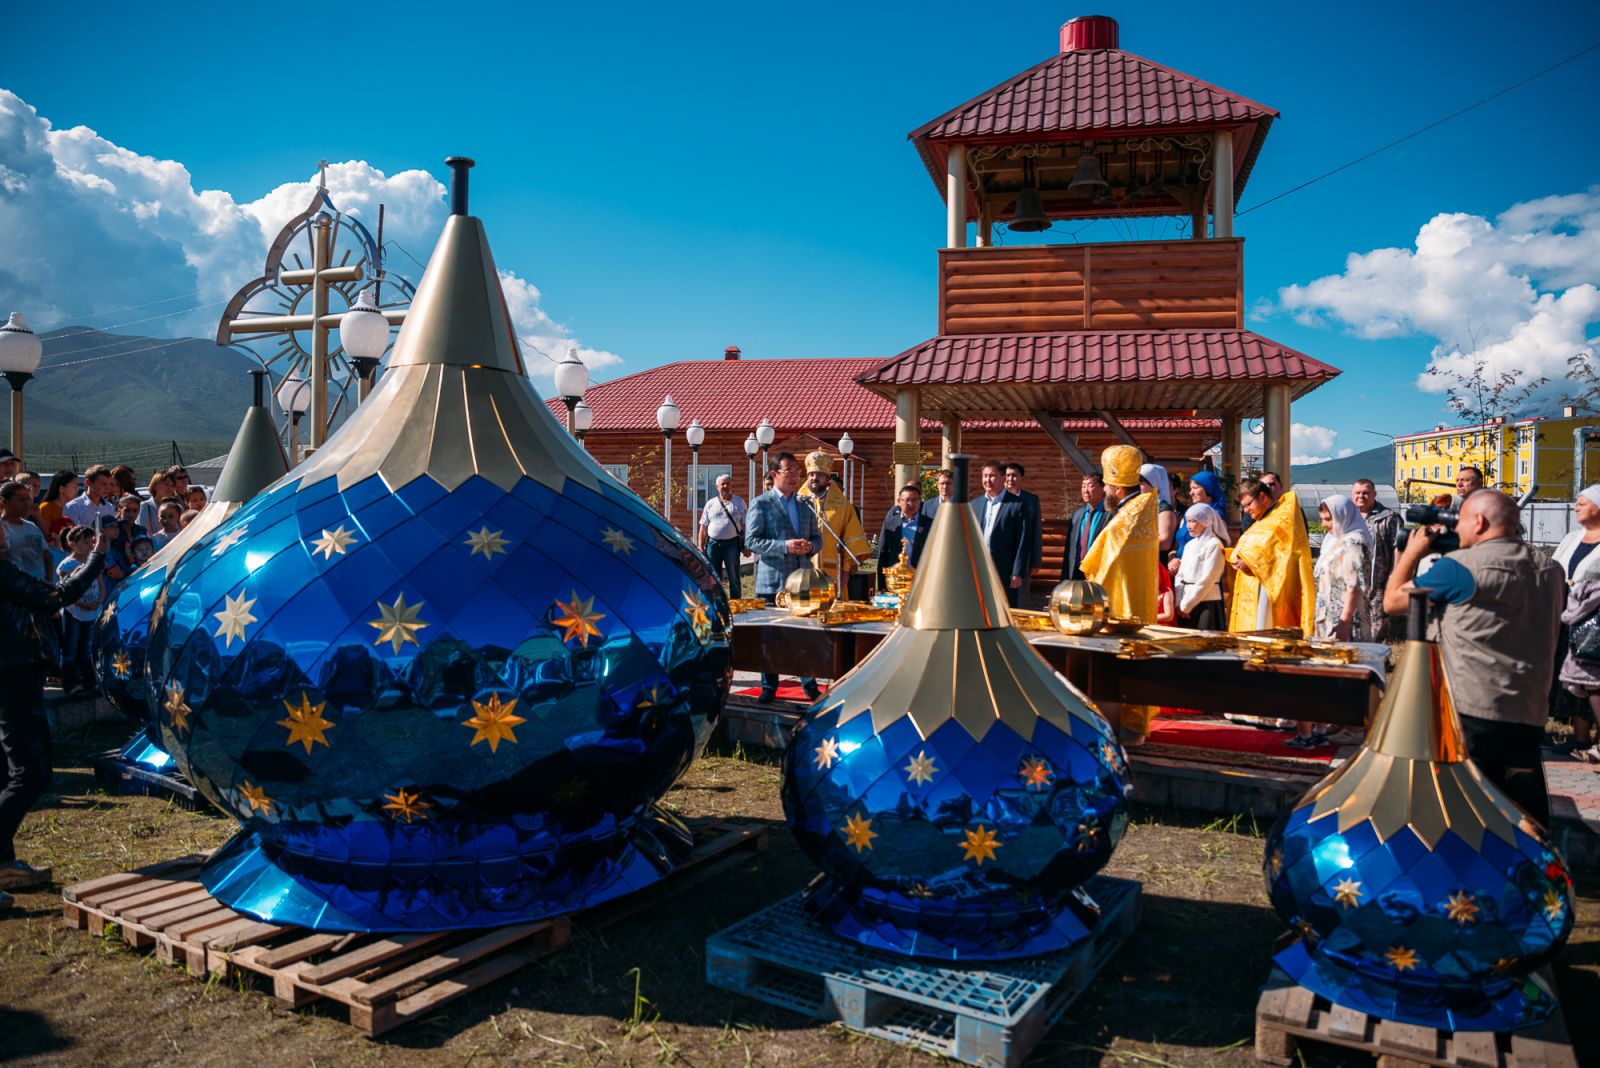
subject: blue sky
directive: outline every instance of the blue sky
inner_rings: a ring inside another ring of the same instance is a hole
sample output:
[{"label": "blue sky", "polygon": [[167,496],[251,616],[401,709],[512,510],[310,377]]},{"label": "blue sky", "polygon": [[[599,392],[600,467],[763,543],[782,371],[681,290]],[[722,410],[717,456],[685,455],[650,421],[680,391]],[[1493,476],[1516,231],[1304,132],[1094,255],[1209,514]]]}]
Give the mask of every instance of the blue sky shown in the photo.
[{"label": "blue sky", "polygon": [[[389,175],[421,167],[442,178],[446,154],[474,155],[474,213],[486,219],[498,263],[538,287],[541,309],[586,347],[621,356],[600,378],[739,345],[750,356],[891,356],[933,333],[935,251],[943,236],[942,202],[905,133],[1054,52],[1063,20],[1097,10],[1120,20],[1121,46],[1275,107],[1281,112],[1241,201],[1243,209],[1600,40],[1600,4],[1238,4],[1203,12],[1188,4],[1114,5],[1097,9],[1019,2],[983,15],[969,4],[703,5],[689,12],[662,5],[388,5],[325,8],[322,21],[227,5],[76,5],[70,15],[36,4],[9,12],[7,60],[0,82],[58,130],[84,125],[115,146],[186,167],[194,190],[220,190],[245,203],[312,172],[318,159],[363,160]],[[1248,301],[1273,306],[1281,288],[1341,273],[1351,252],[1413,247],[1421,227],[1442,212],[1495,218],[1519,202],[1586,193],[1600,172],[1592,99],[1600,78],[1600,51],[1395,150],[1242,218]],[[1346,374],[1296,406],[1295,419],[1337,433],[1305,447],[1320,452],[1365,448],[1438,419],[1441,397],[1418,393],[1413,382],[1450,327],[1391,308],[1385,330],[1360,324],[1363,296],[1317,294],[1297,308],[1310,326],[1280,307],[1251,327],[1343,368]],[[1594,282],[1593,269],[1534,284],[1541,293]],[[145,279],[150,298],[183,292],[192,279]],[[1555,223],[1554,237],[1583,236],[1584,222]],[[1139,221],[1137,236],[1162,236],[1171,223]],[[1471,277],[1451,282],[1470,305]]]}]

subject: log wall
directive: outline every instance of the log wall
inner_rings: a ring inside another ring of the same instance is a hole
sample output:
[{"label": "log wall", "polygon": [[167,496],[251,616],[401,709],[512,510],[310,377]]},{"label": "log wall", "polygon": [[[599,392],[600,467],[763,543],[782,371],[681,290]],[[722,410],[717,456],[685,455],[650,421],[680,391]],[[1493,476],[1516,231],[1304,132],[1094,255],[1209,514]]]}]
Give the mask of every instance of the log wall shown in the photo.
[{"label": "log wall", "polygon": [[1243,329],[1242,239],[1207,239],[1049,246],[942,249],[939,253],[939,334],[1031,333],[1070,330],[1195,329]]}]

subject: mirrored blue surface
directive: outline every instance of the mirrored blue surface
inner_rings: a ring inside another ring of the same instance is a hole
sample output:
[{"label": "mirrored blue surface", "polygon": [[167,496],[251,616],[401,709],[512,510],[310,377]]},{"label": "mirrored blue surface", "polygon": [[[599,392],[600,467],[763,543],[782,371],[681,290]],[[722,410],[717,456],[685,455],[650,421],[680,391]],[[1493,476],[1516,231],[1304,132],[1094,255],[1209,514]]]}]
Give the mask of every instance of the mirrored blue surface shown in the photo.
[{"label": "mirrored blue surface", "polygon": [[567,481],[561,494],[526,478],[509,494],[476,476],[448,494],[428,476],[392,489],[376,474],[338,492],[331,478],[301,491],[293,478],[269,490],[195,544],[152,609],[146,701],[153,734],[205,796],[240,820],[246,833],[207,869],[206,884],[226,904],[265,919],[338,930],[421,930],[495,925],[568,911],[644,885],[669,870],[680,838],[649,810],[698,755],[718,717],[730,678],[727,598],[701,555],[628,491],[603,479],[597,491]]}]

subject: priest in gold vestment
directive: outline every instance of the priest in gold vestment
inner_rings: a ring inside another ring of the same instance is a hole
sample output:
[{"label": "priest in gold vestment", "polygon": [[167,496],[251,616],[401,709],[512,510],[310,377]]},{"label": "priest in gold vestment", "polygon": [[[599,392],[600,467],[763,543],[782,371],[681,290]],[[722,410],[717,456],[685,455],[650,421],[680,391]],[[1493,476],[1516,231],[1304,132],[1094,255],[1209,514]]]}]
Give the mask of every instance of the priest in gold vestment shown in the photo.
[{"label": "priest in gold vestment", "polygon": [[1252,524],[1241,533],[1230,555],[1235,572],[1229,631],[1251,631],[1272,628],[1297,628],[1306,636],[1313,636],[1316,593],[1308,535],[1294,491],[1286,491],[1275,498],[1269,485],[1249,478],[1240,485],[1240,507],[1253,518]]},{"label": "priest in gold vestment", "polygon": [[[1141,451],[1125,444],[1105,448],[1101,459],[1107,510],[1114,510],[1081,562],[1083,576],[1103,587],[1108,595],[1108,613],[1113,617],[1152,623],[1156,621],[1159,558],[1157,517],[1159,498],[1155,492],[1140,492]],[[1154,711],[1154,706],[1123,704],[1118,716],[1102,702],[1102,711],[1117,723],[1124,746],[1144,743]]]}]

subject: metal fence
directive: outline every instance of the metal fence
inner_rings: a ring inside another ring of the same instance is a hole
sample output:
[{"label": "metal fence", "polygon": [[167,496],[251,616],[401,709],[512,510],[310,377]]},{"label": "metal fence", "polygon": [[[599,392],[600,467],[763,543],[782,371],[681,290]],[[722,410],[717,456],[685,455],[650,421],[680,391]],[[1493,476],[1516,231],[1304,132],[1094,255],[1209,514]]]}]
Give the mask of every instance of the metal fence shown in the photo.
[{"label": "metal fence", "polygon": [[1523,506],[1521,516],[1527,540],[1532,544],[1554,546],[1576,525],[1572,504],[1567,501],[1546,501],[1542,502],[1531,502]]}]

